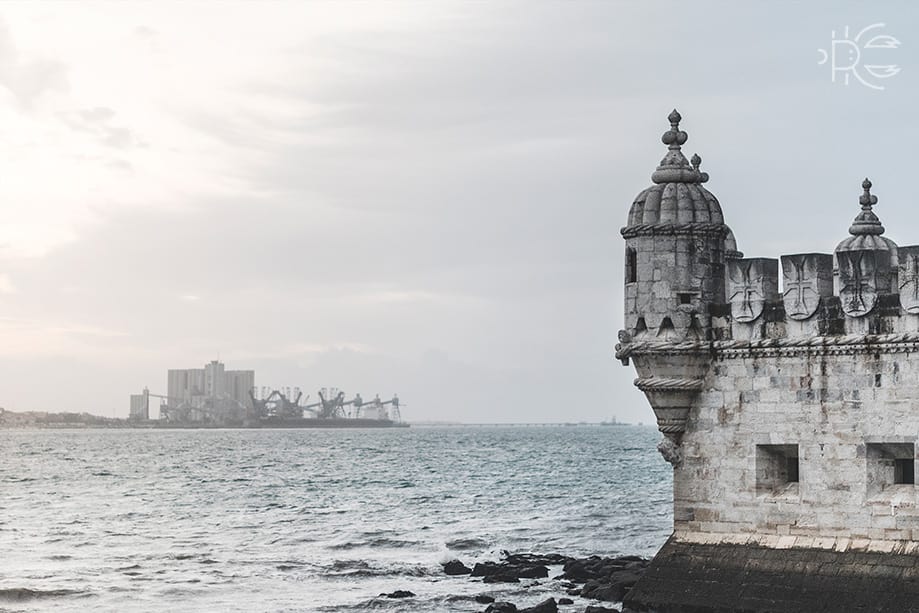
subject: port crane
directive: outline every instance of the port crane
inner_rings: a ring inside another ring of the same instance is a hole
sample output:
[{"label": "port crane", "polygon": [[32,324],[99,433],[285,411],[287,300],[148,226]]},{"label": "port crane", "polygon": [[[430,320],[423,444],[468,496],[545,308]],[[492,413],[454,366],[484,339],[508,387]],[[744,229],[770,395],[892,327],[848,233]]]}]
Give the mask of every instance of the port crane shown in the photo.
[{"label": "port crane", "polygon": [[336,388],[323,388],[318,392],[319,400],[309,404],[309,396],[304,397],[299,388],[294,388],[294,396],[290,398],[290,388],[274,389],[266,394],[267,388],[262,389],[263,399],[256,398],[257,389],[248,390],[254,416],[259,419],[273,418],[302,419],[307,412],[317,419],[358,419],[362,417],[362,410],[372,408],[379,410],[379,419],[387,419],[391,418],[395,421],[400,421],[400,402],[397,395],[387,400],[382,400],[378,394],[371,400],[366,402],[359,393],[347,400],[344,392]]},{"label": "port crane", "polygon": [[326,390],[320,390],[318,394],[321,402],[321,409],[316,416],[321,419],[338,418],[345,417],[343,407],[345,393],[340,391],[333,397],[327,399],[324,393],[329,394],[333,393],[338,390],[333,389],[331,392]]},{"label": "port crane", "polygon": [[274,390],[265,398],[260,400],[255,397],[254,388],[249,390],[249,394],[253,409],[260,418],[270,417],[293,418],[302,418],[304,408],[299,405],[300,399],[303,391],[297,390],[297,396],[292,400],[280,390]]},{"label": "port crane", "polygon": [[354,409],[353,416],[349,410],[348,417],[352,417],[356,418],[360,417],[360,413],[362,405],[364,404],[361,396],[358,392],[355,397],[350,400],[342,402],[342,407],[348,406],[352,406]]}]

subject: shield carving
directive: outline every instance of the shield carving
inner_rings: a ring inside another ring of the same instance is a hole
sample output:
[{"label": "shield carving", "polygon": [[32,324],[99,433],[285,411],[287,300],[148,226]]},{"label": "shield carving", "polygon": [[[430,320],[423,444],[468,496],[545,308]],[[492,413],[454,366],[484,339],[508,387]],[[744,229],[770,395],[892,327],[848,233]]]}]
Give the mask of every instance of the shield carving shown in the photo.
[{"label": "shield carving", "polygon": [[781,257],[783,272],[783,302],[786,313],[793,320],[805,320],[812,316],[818,308],[821,297],[833,295],[833,264],[832,255],[811,253],[785,256]]},{"label": "shield carving", "polygon": [[898,281],[901,305],[904,310],[912,314],[919,314],[919,246],[900,247],[899,254]]},{"label": "shield carving", "polygon": [[728,271],[729,287],[729,298],[731,305],[731,311],[734,321],[741,323],[747,323],[756,320],[762,313],[767,300],[774,299],[777,292],[777,272],[778,264],[777,260],[764,258],[749,258],[729,261]]},{"label": "shield carving", "polygon": [[869,313],[877,303],[878,293],[878,267],[886,253],[872,250],[855,250],[853,251],[840,251],[836,254],[839,267],[840,297],[843,309],[846,314],[853,317],[860,317]]}]

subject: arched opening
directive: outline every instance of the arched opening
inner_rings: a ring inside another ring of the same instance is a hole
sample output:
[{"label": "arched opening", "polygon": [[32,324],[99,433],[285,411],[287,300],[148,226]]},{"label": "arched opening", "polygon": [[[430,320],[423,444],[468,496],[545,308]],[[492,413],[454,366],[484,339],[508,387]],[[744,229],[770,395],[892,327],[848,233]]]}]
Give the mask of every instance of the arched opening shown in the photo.
[{"label": "arched opening", "polygon": [[633,338],[638,338],[642,337],[647,334],[647,325],[644,317],[638,317],[634,332]]},{"label": "arched opening", "polygon": [[672,338],[675,334],[675,328],[673,323],[670,317],[664,317],[662,320],[658,330],[657,337],[664,339]]}]

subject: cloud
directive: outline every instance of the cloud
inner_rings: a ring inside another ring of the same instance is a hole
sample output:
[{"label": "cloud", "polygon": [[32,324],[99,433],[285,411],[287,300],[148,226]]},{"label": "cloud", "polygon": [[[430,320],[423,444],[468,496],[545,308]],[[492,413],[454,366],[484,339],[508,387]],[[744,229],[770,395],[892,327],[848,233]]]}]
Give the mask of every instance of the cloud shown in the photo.
[{"label": "cloud", "polygon": [[53,92],[63,92],[69,89],[66,66],[57,60],[33,56],[26,56],[18,51],[7,27],[0,23],[0,85],[8,91],[22,108],[31,109],[43,95]]},{"label": "cloud", "polygon": [[114,110],[106,107],[96,107],[59,113],[60,118],[67,126],[76,131],[90,134],[96,137],[101,144],[118,149],[127,149],[142,146],[143,144],[133,131],[127,128],[115,125],[112,122],[116,114]]},{"label": "cloud", "polygon": [[143,38],[153,38],[158,35],[157,31],[152,28],[147,26],[142,25],[140,26],[136,26],[133,31],[136,36]]}]

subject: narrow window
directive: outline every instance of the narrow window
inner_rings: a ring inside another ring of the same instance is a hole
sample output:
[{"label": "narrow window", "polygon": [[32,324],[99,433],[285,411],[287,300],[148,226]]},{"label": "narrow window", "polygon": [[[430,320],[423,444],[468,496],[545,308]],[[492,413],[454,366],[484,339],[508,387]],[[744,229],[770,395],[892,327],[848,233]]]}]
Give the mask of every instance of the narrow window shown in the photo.
[{"label": "narrow window", "polygon": [[637,254],[636,250],[630,247],[626,247],[626,283],[633,283],[637,281]]},{"label": "narrow window", "polygon": [[915,479],[914,473],[915,471],[915,461],[911,458],[907,459],[895,459],[894,482],[896,484],[915,484]]},{"label": "narrow window", "polygon": [[799,460],[796,454],[795,456],[786,457],[786,483],[797,483],[799,480]]},{"label": "narrow window", "polygon": [[679,304],[684,305],[692,304],[691,303],[693,295],[692,293],[679,293],[678,298]]},{"label": "narrow window", "polygon": [[881,374],[875,374],[874,384],[876,388],[881,386],[882,376]]}]

